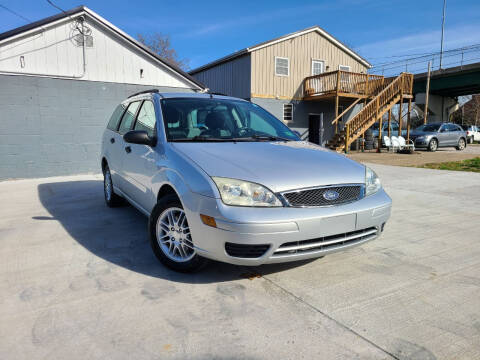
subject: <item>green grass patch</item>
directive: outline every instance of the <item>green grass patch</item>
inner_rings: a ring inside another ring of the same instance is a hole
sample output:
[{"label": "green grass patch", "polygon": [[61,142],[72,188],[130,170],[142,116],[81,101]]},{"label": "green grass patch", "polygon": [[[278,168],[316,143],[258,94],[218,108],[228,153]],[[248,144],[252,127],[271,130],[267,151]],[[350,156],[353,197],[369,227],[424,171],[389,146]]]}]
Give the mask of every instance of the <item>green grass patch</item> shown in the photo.
[{"label": "green grass patch", "polygon": [[419,167],[426,168],[444,170],[463,171],[480,172],[480,156],[475,158],[459,161],[446,162],[440,163],[429,163]]}]

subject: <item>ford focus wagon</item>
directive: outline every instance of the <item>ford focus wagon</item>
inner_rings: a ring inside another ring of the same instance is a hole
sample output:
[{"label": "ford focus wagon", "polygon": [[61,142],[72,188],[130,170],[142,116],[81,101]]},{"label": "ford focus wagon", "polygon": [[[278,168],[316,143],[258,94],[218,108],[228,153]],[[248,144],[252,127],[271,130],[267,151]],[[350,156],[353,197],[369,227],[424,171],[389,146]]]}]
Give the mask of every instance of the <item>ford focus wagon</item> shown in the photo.
[{"label": "ford focus wagon", "polygon": [[314,258],[362,244],[379,237],[390,215],[391,200],[384,190],[376,173],[367,167],[320,146],[303,141],[279,120],[256,104],[236,98],[202,93],[162,93],[152,90],[131,96],[116,108],[103,135],[101,155],[101,165],[104,176],[104,195],[108,207],[118,206],[126,200],[149,218],[148,230],[153,251],[163,264],[178,271],[194,271],[201,267],[210,259],[241,265],[256,265]]}]

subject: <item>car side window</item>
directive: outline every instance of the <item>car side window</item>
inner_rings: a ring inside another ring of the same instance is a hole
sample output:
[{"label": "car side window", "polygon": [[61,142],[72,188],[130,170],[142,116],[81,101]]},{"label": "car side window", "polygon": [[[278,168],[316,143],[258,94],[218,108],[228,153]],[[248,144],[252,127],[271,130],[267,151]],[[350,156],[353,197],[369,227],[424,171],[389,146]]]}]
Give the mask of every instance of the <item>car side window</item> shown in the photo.
[{"label": "car side window", "polygon": [[122,135],[123,135],[131,129],[133,122],[134,121],[136,112],[140,103],[141,102],[137,101],[129,104],[129,105],[122,118],[122,120],[118,132]]},{"label": "car side window", "polygon": [[447,124],[446,127],[447,127],[447,131],[452,132],[458,131],[457,126],[453,124]]},{"label": "car side window", "polygon": [[150,137],[153,137],[155,134],[155,126],[156,122],[154,106],[151,101],[147,100],[142,105],[138,114],[137,119],[135,123],[134,130],[142,130],[147,132]]},{"label": "car side window", "polygon": [[107,125],[107,128],[113,131],[117,131],[118,125],[120,121],[122,115],[124,111],[126,106],[123,104],[119,104],[116,108],[111,116]]}]

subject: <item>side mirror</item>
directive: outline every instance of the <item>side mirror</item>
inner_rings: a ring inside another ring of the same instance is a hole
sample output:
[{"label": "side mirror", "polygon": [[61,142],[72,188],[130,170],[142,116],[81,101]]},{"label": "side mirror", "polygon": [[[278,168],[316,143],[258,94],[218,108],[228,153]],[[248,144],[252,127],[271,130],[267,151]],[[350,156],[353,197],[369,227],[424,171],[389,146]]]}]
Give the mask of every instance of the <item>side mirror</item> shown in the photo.
[{"label": "side mirror", "polygon": [[127,132],[123,137],[124,141],[128,143],[145,145],[154,146],[156,145],[157,140],[154,136],[153,138],[149,136],[147,132],[142,130],[134,130]]}]

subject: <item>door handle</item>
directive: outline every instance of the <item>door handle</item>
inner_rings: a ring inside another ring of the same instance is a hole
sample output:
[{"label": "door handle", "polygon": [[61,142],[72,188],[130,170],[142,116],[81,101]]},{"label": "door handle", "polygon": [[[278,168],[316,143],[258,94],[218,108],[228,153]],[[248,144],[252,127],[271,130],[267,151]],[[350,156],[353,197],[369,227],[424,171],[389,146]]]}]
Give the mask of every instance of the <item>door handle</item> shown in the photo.
[{"label": "door handle", "polygon": [[129,153],[131,152],[131,147],[130,146],[126,146],[125,149],[126,152]]},{"label": "door handle", "polygon": [[111,138],[110,141],[112,144],[115,143],[115,139],[113,138]]}]

